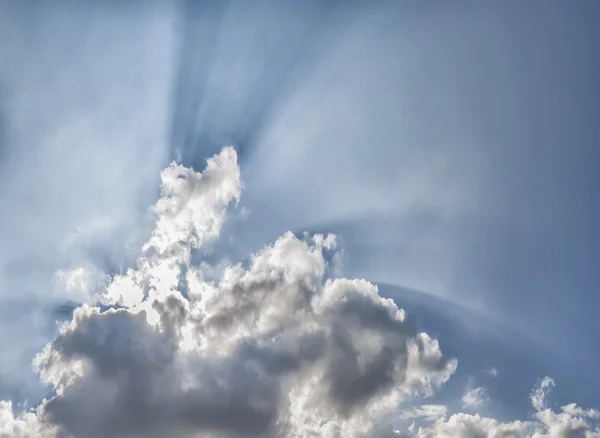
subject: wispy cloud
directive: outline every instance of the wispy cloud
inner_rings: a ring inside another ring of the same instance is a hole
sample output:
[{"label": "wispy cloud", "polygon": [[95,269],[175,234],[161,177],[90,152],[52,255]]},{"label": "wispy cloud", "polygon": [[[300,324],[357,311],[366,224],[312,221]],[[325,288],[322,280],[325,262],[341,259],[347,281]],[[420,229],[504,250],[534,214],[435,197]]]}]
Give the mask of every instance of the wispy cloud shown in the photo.
[{"label": "wispy cloud", "polygon": [[486,371],[490,376],[495,378],[498,377],[499,374],[496,368],[494,367],[487,369]]},{"label": "wispy cloud", "polygon": [[482,387],[478,387],[473,389],[468,390],[462,397],[462,404],[463,408],[475,409],[480,408],[484,406],[488,399],[486,390]]}]

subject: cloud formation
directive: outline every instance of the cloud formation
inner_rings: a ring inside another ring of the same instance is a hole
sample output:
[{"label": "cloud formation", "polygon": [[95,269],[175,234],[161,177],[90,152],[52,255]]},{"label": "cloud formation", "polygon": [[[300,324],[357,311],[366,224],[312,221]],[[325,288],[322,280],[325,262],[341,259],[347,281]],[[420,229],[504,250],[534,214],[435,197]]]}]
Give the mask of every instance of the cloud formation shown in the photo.
[{"label": "cloud formation", "polygon": [[[83,303],[62,327],[58,336],[38,354],[34,363],[42,380],[53,388],[53,395],[28,411],[7,401],[0,401],[0,438],[202,437],[215,438],[259,437],[372,438],[402,437],[425,438],[490,438],[507,437],[600,438],[599,412],[570,403],[557,412],[548,407],[548,396],[555,382],[549,377],[542,378],[531,392],[531,404],[535,412],[529,420],[507,422],[478,414],[458,412],[443,404],[417,404],[418,398],[430,396],[455,373],[458,361],[444,357],[437,341],[418,328],[392,300],[381,297],[376,286],[365,280],[332,277],[337,242],[335,235],[296,235],[288,232],[253,255],[247,263],[220,265],[216,280],[214,267],[193,262],[192,252],[203,248],[220,236],[228,206],[240,200],[242,185],[235,149],[228,147],[208,161],[203,173],[173,163],[161,172],[162,194],[154,206],[155,226],[133,269],[107,279],[84,267],[55,274],[65,287],[78,289]],[[486,389],[478,387],[464,394],[461,401],[464,409],[480,409],[489,398]],[[398,422],[407,424],[401,431],[391,429]]]},{"label": "cloud formation", "polygon": [[479,387],[469,390],[463,395],[462,400],[462,404],[464,408],[477,408],[481,407],[485,404],[487,400],[487,396],[485,388]]},{"label": "cloud formation", "polygon": [[536,411],[540,411],[546,408],[546,402],[548,394],[555,385],[554,380],[548,377],[544,377],[539,383],[531,392],[530,398],[532,405],[536,410]]},{"label": "cloud formation", "polygon": [[491,368],[485,371],[490,375],[490,376],[495,378],[498,377],[498,373],[499,374],[496,368],[494,367]]},{"label": "cloud formation", "polygon": [[[335,236],[295,236],[288,232],[253,256],[248,265],[227,265],[218,281],[207,281],[202,266],[192,265],[192,250],[201,248],[219,235],[228,205],[240,198],[241,179],[235,150],[227,148],[209,160],[202,174],[174,164],[161,172],[162,195],[155,205],[156,225],[138,260],[136,268],[114,277],[96,299],[108,309],[85,304],[75,310],[72,320],[62,327],[59,335],[37,357],[35,363],[44,382],[51,384],[55,395],[28,413],[16,414],[10,402],[1,404],[1,436],[20,437],[198,437],[367,437],[391,421],[400,403],[412,396],[429,395],[456,370],[457,361],[443,357],[438,342],[416,328],[392,300],[380,297],[376,286],[364,280],[329,278],[325,254],[335,252]],[[83,285],[86,274],[80,270],[60,276],[70,285]]]},{"label": "cloud formation", "polygon": [[[584,410],[573,403],[561,407],[561,412],[556,412],[546,406],[549,391],[554,385],[554,381],[548,376],[539,381],[532,391],[531,400],[535,413],[531,420],[506,422],[477,414],[455,413],[448,418],[446,414],[448,409],[442,406],[428,412],[440,413],[435,419],[433,415],[420,415],[429,423],[419,427],[414,423],[405,431],[396,431],[397,435],[402,437],[423,438],[494,438],[507,437],[530,438],[574,438],[578,437],[593,438],[600,438],[600,428],[597,421],[600,415],[595,409]],[[468,392],[462,400],[465,406],[465,398],[472,401],[478,398],[472,394],[486,394],[482,387]]]}]

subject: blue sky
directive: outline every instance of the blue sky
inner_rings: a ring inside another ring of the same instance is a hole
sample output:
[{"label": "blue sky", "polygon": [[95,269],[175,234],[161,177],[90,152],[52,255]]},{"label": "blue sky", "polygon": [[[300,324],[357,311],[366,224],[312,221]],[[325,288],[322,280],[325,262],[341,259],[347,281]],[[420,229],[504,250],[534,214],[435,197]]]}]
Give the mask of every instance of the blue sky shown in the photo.
[{"label": "blue sky", "polygon": [[408,310],[422,329],[440,341],[442,352],[458,359],[458,370],[432,399],[447,404],[468,386],[485,387],[491,402],[480,413],[506,422],[531,416],[530,390],[542,376],[552,376],[557,384],[551,395],[555,407],[574,401],[586,408],[600,408],[600,397],[589,389],[600,387],[597,364],[600,360],[598,307],[600,211],[598,199],[600,151],[600,5],[597,1],[365,2],[181,2],[96,2],[84,6],[71,0],[42,5],[8,1],[0,6],[0,357],[0,399],[31,402],[48,393],[29,366],[36,353],[57,335],[56,319],[70,318],[68,310],[89,299],[77,287],[65,288],[62,273],[85,268],[85,278],[99,288],[105,279],[135,265],[139,250],[154,228],[150,208],[160,196],[160,172],[173,160],[198,171],[227,144],[235,148],[242,177],[241,201],[230,209],[218,240],[193,254],[196,259],[218,264],[246,259],[287,232],[336,233],[343,277],[365,279],[381,285],[380,292]]}]

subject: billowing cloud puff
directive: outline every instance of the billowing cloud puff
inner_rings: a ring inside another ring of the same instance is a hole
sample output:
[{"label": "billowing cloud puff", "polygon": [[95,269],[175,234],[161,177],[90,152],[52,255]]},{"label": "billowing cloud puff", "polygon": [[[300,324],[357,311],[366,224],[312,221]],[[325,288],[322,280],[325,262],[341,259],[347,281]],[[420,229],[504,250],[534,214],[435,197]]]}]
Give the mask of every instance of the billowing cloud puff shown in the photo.
[{"label": "billowing cloud puff", "polygon": [[174,163],[161,172],[162,195],[153,208],[157,216],[155,229],[149,242],[145,245],[145,249],[153,247],[160,255],[178,248],[200,247],[208,240],[216,238],[220,232],[225,216],[225,207],[235,199],[239,199],[241,186],[240,173],[235,149],[227,147],[218,155],[209,160],[202,174]]},{"label": "billowing cloud puff", "polygon": [[[416,396],[429,395],[452,375],[458,365],[443,356],[437,341],[418,331],[392,300],[381,298],[376,286],[364,280],[329,278],[325,254],[335,252],[335,237],[318,235],[299,239],[289,232],[254,255],[248,264],[227,266],[217,281],[209,281],[201,266],[192,265],[191,251],[218,237],[223,225],[227,206],[238,199],[242,188],[235,150],[227,148],[210,160],[202,174],[175,164],[162,171],[162,194],[154,207],[156,226],[135,267],[111,279],[96,299],[103,307],[81,305],[53,341],[35,358],[42,379],[54,388],[54,395],[29,413],[15,414],[11,403],[0,404],[0,433],[7,437],[282,437],[369,437],[383,429],[397,413],[399,404]],[[80,286],[76,280],[88,278],[82,271],[66,279]]]}]

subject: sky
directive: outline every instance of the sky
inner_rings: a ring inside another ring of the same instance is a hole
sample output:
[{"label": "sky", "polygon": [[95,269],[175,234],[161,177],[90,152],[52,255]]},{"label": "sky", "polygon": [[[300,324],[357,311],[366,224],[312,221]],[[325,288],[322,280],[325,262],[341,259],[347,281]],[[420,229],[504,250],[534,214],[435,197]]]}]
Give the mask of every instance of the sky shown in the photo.
[{"label": "sky", "polygon": [[599,364],[600,204],[598,199],[600,151],[600,3],[594,0],[374,2],[116,1],[33,3],[8,0],[0,6],[0,437],[340,437],[600,437]]}]

